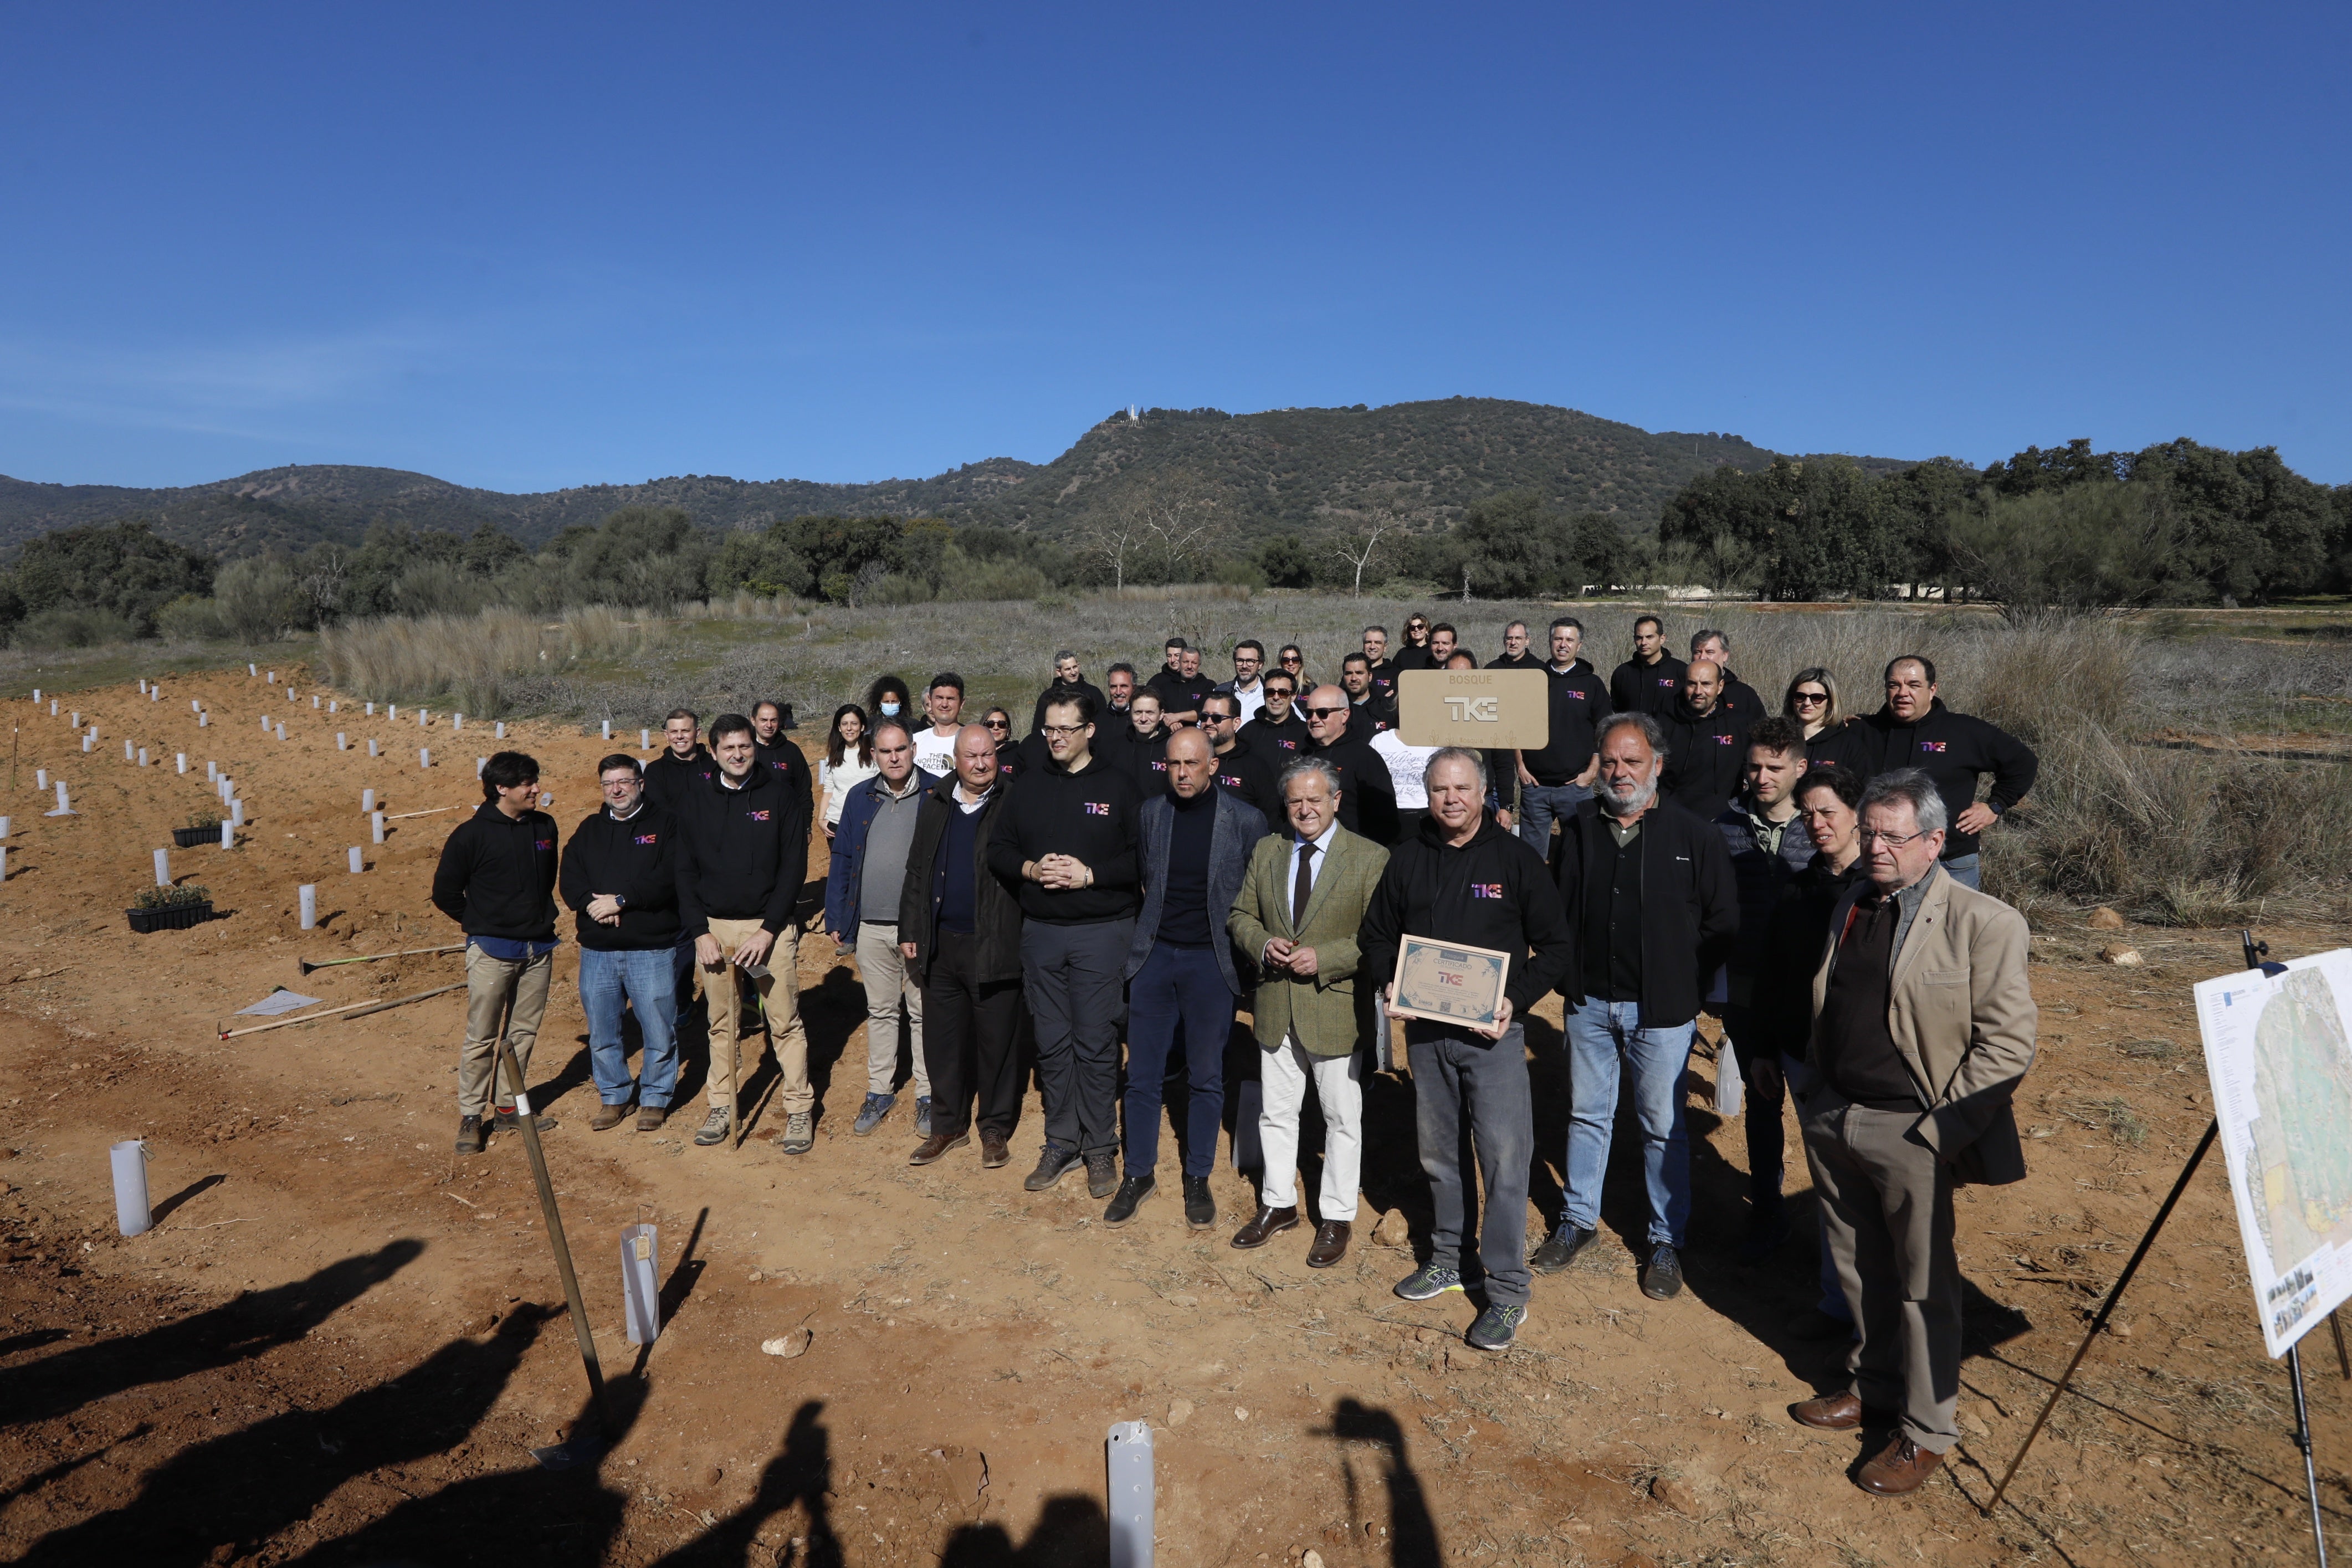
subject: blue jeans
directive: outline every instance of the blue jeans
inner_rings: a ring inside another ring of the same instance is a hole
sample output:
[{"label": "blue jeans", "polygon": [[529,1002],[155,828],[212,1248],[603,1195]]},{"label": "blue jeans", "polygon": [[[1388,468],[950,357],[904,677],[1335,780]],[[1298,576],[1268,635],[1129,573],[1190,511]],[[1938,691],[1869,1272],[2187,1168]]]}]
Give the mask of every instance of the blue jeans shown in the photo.
[{"label": "blue jeans", "polygon": [[1591,789],[1571,783],[1555,785],[1522,784],[1519,787],[1519,819],[1517,827],[1518,837],[1549,860],[1553,823],[1557,819],[1564,824],[1583,802],[1593,797]]},{"label": "blue jeans", "polygon": [[1156,1167],[1168,1058],[1181,1044],[1188,1085],[1182,1174],[1204,1178],[1213,1173],[1222,1124],[1224,1053],[1235,1016],[1236,998],[1227,988],[1213,949],[1181,949],[1158,941],[1129,984],[1126,1089],[1124,1097],[1125,1175],[1148,1176]]},{"label": "blue jeans", "polygon": [[[665,1108],[670,1103],[677,1078],[677,1018],[681,953],[691,955],[690,947],[616,951],[582,948],[579,989],[589,1024],[592,1069],[601,1101],[607,1105],[627,1104],[634,1095],[644,1108]],[[633,1086],[623,1043],[622,1026],[625,1000],[635,1012],[644,1042],[640,1082]]]},{"label": "blue jeans", "polygon": [[1940,862],[1943,870],[1962,885],[1973,890],[1980,891],[1980,856],[1975,852],[1968,855],[1952,858]]},{"label": "blue jeans", "polygon": [[1695,1035],[1695,1022],[1656,1028],[1643,1028],[1637,1003],[1613,1003],[1593,998],[1569,1013],[1566,1020],[1572,1107],[1566,1152],[1565,1221],[1580,1228],[1596,1229],[1620,1089],[1621,1058],[1633,1068],[1634,1109],[1642,1135],[1649,1213],[1649,1242],[1682,1247],[1691,1205],[1688,1142],[1681,1084]]}]

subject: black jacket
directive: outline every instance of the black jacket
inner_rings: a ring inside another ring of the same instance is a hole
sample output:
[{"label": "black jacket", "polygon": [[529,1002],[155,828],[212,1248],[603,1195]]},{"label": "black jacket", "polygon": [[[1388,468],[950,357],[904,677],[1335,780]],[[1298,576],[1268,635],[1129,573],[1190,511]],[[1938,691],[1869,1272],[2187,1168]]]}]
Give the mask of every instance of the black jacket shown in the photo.
[{"label": "black jacket", "polygon": [[534,809],[510,820],[491,802],[484,802],[471,817],[457,826],[445,844],[432,885],[431,901],[469,935],[532,942],[554,942],[556,911],[552,895],[558,874],[557,825],[550,815]]},{"label": "black jacket", "polygon": [[1516,1018],[1523,1018],[1537,1001],[1564,980],[1575,948],[1559,895],[1538,854],[1488,817],[1465,847],[1449,846],[1435,818],[1423,819],[1419,835],[1394,847],[1365,913],[1359,933],[1359,971],[1375,988],[1391,983],[1402,938],[1406,934],[1502,951],[1514,955],[1505,989]]},{"label": "black jacket", "polygon": [[[676,880],[677,834],[675,816],[648,804],[625,822],[615,820],[605,808],[582,820],[564,847],[559,882],[563,903],[578,914],[578,938],[583,947],[603,951],[632,951],[670,948],[678,942],[681,931]],[[602,924],[585,912],[592,899],[606,892],[623,898],[618,927]]]},{"label": "black jacket", "polygon": [[[1097,759],[1076,774],[1052,762],[1020,777],[992,825],[987,851],[987,867],[1002,883],[1016,888],[1024,918],[1059,925],[1099,923],[1132,918],[1140,906],[1140,797],[1130,777]],[[1073,856],[1094,873],[1094,886],[1052,890],[1022,877],[1023,864],[1056,853]]]},{"label": "black jacket", "polygon": [[1432,661],[1429,646],[1426,642],[1415,644],[1408,640],[1392,651],[1386,661],[1399,673],[1410,670],[1421,670],[1437,668]]},{"label": "black jacket", "polygon": [[1564,674],[1545,664],[1537,665],[1548,675],[1549,728],[1547,746],[1522,753],[1521,760],[1540,784],[1553,786],[1571,782],[1591,765],[1597,748],[1597,726],[1614,710],[1610,694],[1593,668],[1580,658]]},{"label": "black jacket", "polygon": [[1812,1025],[1812,981],[1826,948],[1834,909],[1855,881],[1865,875],[1864,859],[1858,856],[1843,875],[1832,867],[1825,854],[1817,851],[1804,869],[1784,886],[1771,918],[1752,1003],[1753,1027],[1760,1026],[1765,1040],[1782,1055],[1804,1060]]},{"label": "black jacket", "polygon": [[1052,702],[1070,701],[1082,693],[1093,700],[1095,721],[1100,729],[1110,710],[1109,700],[1105,692],[1083,678],[1074,685],[1066,685],[1057,679],[1040,693],[1034,704],[1030,732],[1034,734],[1042,725],[1046,706]]},{"label": "black jacket", "polygon": [[1673,714],[1664,720],[1669,752],[1661,782],[1661,794],[1701,819],[1712,821],[1743,787],[1749,720],[1744,712],[1733,711],[1718,700],[1714,709],[1704,716],[1694,713],[1686,701],[1678,703]]},{"label": "black jacket", "polygon": [[667,749],[643,768],[647,805],[676,814],[688,795],[714,778],[717,771],[716,762],[707,748],[698,742],[690,756],[683,760]]},{"label": "black jacket", "polygon": [[1342,792],[1339,815],[1341,826],[1384,847],[1394,847],[1399,837],[1399,817],[1392,781],[1384,759],[1363,739],[1349,730],[1337,743],[1325,747],[1309,741],[1300,756],[1320,756],[1340,773]]},{"label": "black jacket", "polygon": [[[1517,657],[1506,654],[1488,661],[1485,668],[1490,669],[1543,669],[1549,668],[1547,660],[1531,650]],[[1591,672],[1591,667],[1580,658],[1574,663],[1588,672]]]},{"label": "black jacket", "polygon": [[1717,704],[1743,716],[1750,724],[1762,718],[1769,712],[1759,693],[1727,668],[1720,668],[1722,689]]},{"label": "black jacket", "polygon": [[782,775],[755,764],[743,789],[729,789],[717,776],[688,792],[677,812],[679,843],[676,871],[682,933],[697,938],[708,932],[709,919],[757,920],[770,934],[780,934],[794,922],[806,873],[810,816]]},{"label": "black jacket", "polygon": [[1864,780],[1869,776],[1865,752],[1865,742],[1858,721],[1850,720],[1826,728],[1806,742],[1808,772],[1832,769],[1843,769]]},{"label": "black jacket", "polygon": [[[1859,751],[1871,775],[1913,765],[1926,771],[1943,800],[1951,821],[1975,801],[1979,774],[1992,773],[1993,784],[1986,804],[1999,815],[2027,795],[2038,773],[2038,757],[2028,745],[1983,720],[1954,712],[1937,698],[1927,713],[1915,723],[1903,723],[1884,708],[1858,723]],[[1960,831],[1949,826],[1942,858],[1948,860],[1978,852],[1979,837]]]},{"label": "black jacket", "polygon": [[[1397,682],[1400,668],[1393,658],[1386,658],[1369,666],[1370,694],[1391,703],[1396,700],[1398,692]],[[1302,682],[1297,697],[1302,701],[1313,688]],[[1341,684],[1336,675],[1330,685]]]},{"label": "black jacket", "polygon": [[1662,718],[1672,713],[1680,703],[1686,662],[1667,653],[1656,666],[1643,665],[1630,659],[1617,667],[1611,679],[1610,698],[1613,710],[1646,712]]},{"label": "black jacket", "polygon": [[1350,699],[1350,710],[1348,720],[1348,732],[1350,737],[1368,743],[1377,733],[1396,728],[1399,716],[1395,700],[1391,697],[1384,697],[1374,689],[1360,704]]},{"label": "black jacket", "polygon": [[754,739],[754,752],[757,762],[773,769],[785,779],[788,788],[794,794],[804,815],[814,818],[814,776],[805,756],[798,745],[780,730],[775,743],[762,743]]},{"label": "black jacket", "polygon": [[1237,742],[1230,752],[1214,757],[1214,786],[1258,810],[1266,819],[1269,832],[1284,831],[1287,818],[1276,787],[1277,771],[1247,746]]},{"label": "black jacket", "polygon": [[[1716,826],[1663,801],[1643,816],[1639,837],[1643,900],[1641,1016],[1644,1026],[1674,1026],[1696,1019],[1710,980],[1726,959],[1740,925],[1738,895],[1728,855]],[[1556,883],[1581,955],[1585,924],[1584,881],[1588,858],[1599,848],[1613,849],[1611,828],[1596,800],[1582,802],[1557,841]],[[1581,961],[1564,975],[1560,988],[1571,1005],[1583,1004]]]},{"label": "black jacket", "polygon": [[1261,714],[1244,724],[1238,732],[1241,742],[1252,748],[1277,776],[1281,769],[1305,752],[1311,743],[1311,733],[1294,705],[1287,721],[1276,724]]},{"label": "black jacket", "polygon": [[1187,678],[1164,667],[1146,683],[1146,688],[1161,697],[1164,713],[1198,712],[1201,703],[1214,688],[1216,682],[1204,673]]},{"label": "black jacket", "polygon": [[1139,798],[1146,799],[1167,792],[1166,748],[1171,732],[1165,730],[1148,739],[1135,733],[1130,725],[1115,747],[1096,749],[1097,764],[1113,768],[1125,773],[1135,785]]},{"label": "black jacket", "polygon": [[[954,795],[959,781],[951,774],[929,789],[919,809],[899,909],[898,931],[900,941],[915,942],[918,951],[908,968],[919,984],[923,983],[937,942],[938,916],[945,887],[945,870],[939,853],[950,816],[961,810]],[[976,980],[984,984],[1021,980],[1021,939],[1023,917],[1018,889],[994,875],[988,862],[988,848],[993,827],[1013,791],[1002,777],[980,810],[974,842]]]},{"label": "black jacket", "polygon": [[1758,837],[1743,791],[1716,819],[1733,870],[1740,913],[1739,930],[1727,959],[1730,1005],[1747,1007],[1754,999],[1773,920],[1784,890],[1816,855],[1802,816],[1792,816],[1782,829],[1778,854],[1769,854]]}]

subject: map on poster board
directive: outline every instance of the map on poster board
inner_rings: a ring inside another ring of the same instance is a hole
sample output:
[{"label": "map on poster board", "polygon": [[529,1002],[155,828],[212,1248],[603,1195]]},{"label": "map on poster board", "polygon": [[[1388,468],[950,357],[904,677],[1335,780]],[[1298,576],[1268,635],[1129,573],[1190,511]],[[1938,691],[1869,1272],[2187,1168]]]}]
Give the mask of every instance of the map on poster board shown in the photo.
[{"label": "map on poster board", "polygon": [[2200,983],[2195,988],[2197,1012],[2242,1243],[2268,1354],[2278,1358],[2352,1293],[2352,948],[2292,960],[2278,975],[2248,971]]}]

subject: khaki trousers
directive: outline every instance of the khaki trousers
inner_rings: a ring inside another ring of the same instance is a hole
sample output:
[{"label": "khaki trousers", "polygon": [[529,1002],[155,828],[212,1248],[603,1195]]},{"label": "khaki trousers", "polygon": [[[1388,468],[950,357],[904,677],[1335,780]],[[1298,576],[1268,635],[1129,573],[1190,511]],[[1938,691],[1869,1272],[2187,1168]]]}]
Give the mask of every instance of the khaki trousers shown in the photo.
[{"label": "khaki trousers", "polygon": [[[723,1109],[729,1104],[730,1082],[739,1093],[757,1068],[760,1052],[756,1047],[748,1063],[739,1058],[738,1039],[759,1028],[759,1011],[743,1005],[742,985],[752,984],[765,1005],[766,1028],[776,1044],[782,1073],[781,1100],[786,1114],[813,1111],[815,1099],[809,1077],[807,1037],[798,1012],[797,943],[800,928],[792,925],[777,937],[767,963],[770,977],[748,983],[730,963],[715,973],[697,961],[694,971],[708,1010],[710,1066],[706,1097],[710,1107]],[[731,920],[712,917],[707,929],[729,956],[761,927],[757,919]]]},{"label": "khaki trousers", "polygon": [[897,925],[861,921],[856,935],[855,954],[867,1001],[866,1042],[869,1093],[886,1095],[892,1093],[898,1059],[900,1005],[903,996],[908,1023],[912,1061],[911,1080],[918,1098],[930,1098],[929,1070],[924,1047],[923,992],[908,976],[908,963],[899,948]]},{"label": "khaki trousers", "polygon": [[[460,1117],[487,1115],[502,1020],[518,1065],[527,1075],[533,1046],[544,1016],[552,972],[552,950],[529,961],[501,961],[469,942],[465,951],[468,993],[467,1035],[460,1055],[458,1096]],[[499,1070],[499,1104],[513,1106],[518,1089],[510,1071]]]},{"label": "khaki trousers", "polygon": [[1852,1390],[1872,1410],[1900,1410],[1902,1433],[1918,1447],[1941,1455],[1958,1443],[1956,1419],[1961,1352],[1961,1289],[1955,1249],[1951,1170],[1913,1131],[1922,1113],[1875,1110],[1850,1103],[1825,1084],[1808,1100],[1801,1121],[1805,1150],[1821,1202],[1828,1249],[1861,1337],[1847,1354]]}]

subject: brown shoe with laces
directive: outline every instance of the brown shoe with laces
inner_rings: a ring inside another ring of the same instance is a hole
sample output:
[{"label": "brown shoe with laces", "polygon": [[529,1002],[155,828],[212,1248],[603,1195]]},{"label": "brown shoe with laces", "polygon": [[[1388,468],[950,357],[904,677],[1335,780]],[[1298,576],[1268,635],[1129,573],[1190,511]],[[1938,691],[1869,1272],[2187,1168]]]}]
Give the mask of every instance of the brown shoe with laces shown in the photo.
[{"label": "brown shoe with laces", "polygon": [[1261,1206],[1255,1216],[1236,1232],[1230,1244],[1236,1249],[1251,1249],[1264,1246],[1274,1235],[1297,1226],[1300,1222],[1298,1209],[1295,1205],[1279,1209]]},{"label": "brown shoe with laces", "polygon": [[1855,1478],[1860,1488],[1875,1495],[1898,1497],[1918,1489],[1941,1464],[1941,1456],[1915,1445],[1907,1436],[1898,1436],[1881,1453],[1863,1466]]},{"label": "brown shoe with laces", "polygon": [[1823,1431],[1849,1431],[1858,1429],[1863,1424],[1863,1406],[1858,1395],[1849,1390],[1822,1395],[1794,1404],[1790,1408],[1790,1416],[1800,1424]]},{"label": "brown shoe with laces", "polygon": [[1009,1139],[1004,1136],[983,1131],[981,1136],[982,1167],[988,1169],[1000,1168],[1010,1163]]},{"label": "brown shoe with laces", "polygon": [[1328,1220],[1319,1223],[1306,1260],[1308,1267],[1314,1268],[1328,1268],[1341,1260],[1347,1249],[1351,1233],[1351,1222]]},{"label": "brown shoe with laces", "polygon": [[935,1131],[921,1141],[909,1156],[908,1164],[917,1166],[927,1165],[937,1161],[951,1150],[968,1145],[971,1140],[968,1131],[950,1133]]},{"label": "brown shoe with laces", "polygon": [[600,1132],[616,1126],[628,1118],[632,1108],[628,1101],[616,1104],[601,1103],[590,1124],[592,1131]]}]

